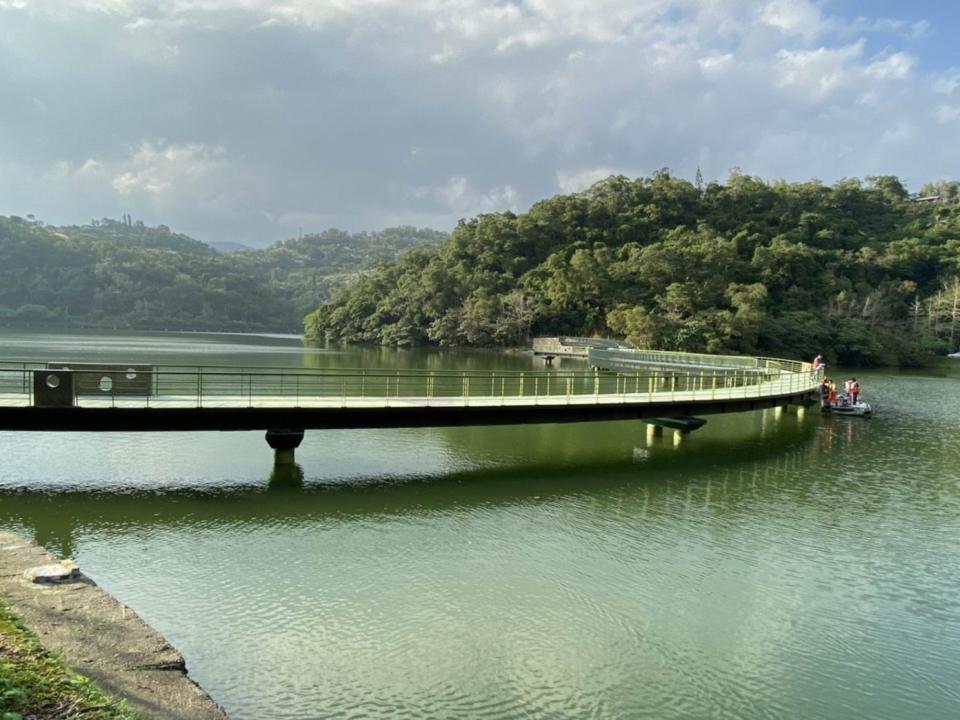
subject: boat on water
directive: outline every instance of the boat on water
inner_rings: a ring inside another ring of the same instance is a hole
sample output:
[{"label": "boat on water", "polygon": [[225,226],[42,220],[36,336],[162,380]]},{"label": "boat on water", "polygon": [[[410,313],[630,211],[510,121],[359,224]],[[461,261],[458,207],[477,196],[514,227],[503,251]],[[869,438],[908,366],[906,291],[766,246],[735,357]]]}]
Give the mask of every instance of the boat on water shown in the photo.
[{"label": "boat on water", "polygon": [[846,396],[840,396],[836,403],[826,403],[821,408],[823,412],[838,415],[842,415],[864,417],[868,417],[872,416],[872,408],[870,404],[862,401],[852,404]]}]

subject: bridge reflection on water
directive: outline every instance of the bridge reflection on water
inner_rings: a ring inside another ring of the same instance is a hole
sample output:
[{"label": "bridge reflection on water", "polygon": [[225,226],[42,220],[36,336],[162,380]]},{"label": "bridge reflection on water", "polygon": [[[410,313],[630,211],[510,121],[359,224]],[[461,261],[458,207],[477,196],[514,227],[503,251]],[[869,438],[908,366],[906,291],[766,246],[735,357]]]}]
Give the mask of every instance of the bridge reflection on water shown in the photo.
[{"label": "bridge reflection on water", "polygon": [[[0,509],[0,524],[32,534],[37,542],[66,557],[74,554],[78,534],[139,532],[154,527],[295,525],[336,519],[345,522],[375,515],[396,515],[456,512],[486,506],[549,501],[564,497],[592,498],[597,502],[640,502],[645,513],[663,502],[708,505],[732,492],[763,488],[789,477],[795,469],[816,462],[816,457],[854,439],[846,436],[859,427],[849,423],[811,422],[795,414],[781,414],[772,409],[761,412],[753,431],[732,442],[730,436],[706,434],[694,447],[675,447],[669,439],[639,437],[639,444],[608,456],[562,457],[552,463],[543,452],[535,462],[434,475],[335,481],[304,480],[303,468],[294,466],[301,482],[291,484],[288,478],[266,484],[228,484],[214,488],[138,489],[117,483],[98,490],[48,487],[41,491],[13,487],[5,491]],[[485,453],[481,429],[455,429],[456,453]]]}]

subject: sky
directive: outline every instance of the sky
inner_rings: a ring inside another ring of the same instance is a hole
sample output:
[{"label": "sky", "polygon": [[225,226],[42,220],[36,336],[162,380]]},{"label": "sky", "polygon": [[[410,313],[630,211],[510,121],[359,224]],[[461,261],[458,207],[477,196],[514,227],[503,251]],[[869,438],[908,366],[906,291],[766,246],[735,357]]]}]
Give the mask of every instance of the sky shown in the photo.
[{"label": "sky", "polygon": [[541,198],[582,189],[610,174],[647,176],[665,167],[680,177],[725,181],[733,167],[772,182],[898,174],[913,191],[926,181],[956,178],[960,162],[960,63],[950,44],[960,29],[960,3],[930,0],[282,0],[0,0],[0,214],[33,215],[49,224],[72,224],[125,214],[209,241],[235,241],[257,246],[330,227],[356,231],[408,224],[445,230],[478,213],[525,209]]}]

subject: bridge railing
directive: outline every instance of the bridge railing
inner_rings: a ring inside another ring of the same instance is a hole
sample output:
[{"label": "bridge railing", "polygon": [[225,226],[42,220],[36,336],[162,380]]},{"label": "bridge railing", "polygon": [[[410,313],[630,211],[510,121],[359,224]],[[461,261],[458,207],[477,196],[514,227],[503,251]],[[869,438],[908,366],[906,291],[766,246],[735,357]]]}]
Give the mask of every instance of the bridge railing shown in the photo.
[{"label": "bridge railing", "polygon": [[[366,406],[389,405],[400,402],[487,401],[510,404],[529,400],[560,403],[621,401],[625,402],[703,400],[781,395],[810,391],[818,385],[820,374],[811,370],[794,371],[775,367],[776,363],[761,359],[760,367],[726,367],[721,370],[679,366],[665,370],[622,372],[583,370],[494,371],[431,371],[368,369],[329,369],[312,371],[281,369],[151,367],[149,387],[137,390],[119,388],[108,373],[94,369],[72,370],[72,404],[81,407],[149,407],[174,405],[192,407],[299,407],[326,403],[357,404]],[[35,373],[51,373],[55,371],[25,363],[16,366],[8,363],[0,366],[0,405],[34,405],[33,386]]]},{"label": "bridge railing", "polygon": [[535,355],[567,357],[586,357],[591,349],[626,349],[634,347],[625,341],[605,339],[564,336],[555,337],[537,337],[532,340],[532,350]]},{"label": "bridge railing", "polygon": [[758,371],[771,371],[802,372],[812,370],[812,365],[798,361],[761,357],[713,355],[706,354],[622,348],[614,349],[590,348],[587,361],[593,366],[621,370],[628,368],[653,367],[694,367],[718,370],[731,369]]}]

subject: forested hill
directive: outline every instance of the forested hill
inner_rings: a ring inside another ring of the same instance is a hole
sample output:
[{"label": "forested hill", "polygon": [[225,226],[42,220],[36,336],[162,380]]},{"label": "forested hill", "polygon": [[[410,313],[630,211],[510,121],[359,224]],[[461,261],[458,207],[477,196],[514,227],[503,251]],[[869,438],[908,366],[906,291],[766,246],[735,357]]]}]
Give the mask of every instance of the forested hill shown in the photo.
[{"label": "forested hill", "polygon": [[104,219],[84,226],[52,227],[30,217],[0,217],[0,325],[40,327],[99,327],[133,329],[296,331],[302,328],[303,316],[327,298],[332,287],[351,280],[356,274],[380,261],[392,260],[416,245],[436,245],[448,236],[435,231],[404,227],[373,233],[352,234],[333,230],[276,244],[268,249],[226,254],[219,253],[203,243],[162,226],[152,228],[126,217],[121,221]]},{"label": "forested hill", "polygon": [[487,214],[460,223],[446,243],[434,250],[415,250],[342,288],[305,321],[309,337],[406,345],[519,345],[538,334],[625,336],[642,347],[712,352],[757,353],[796,358],[822,352],[833,362],[865,364],[913,364],[958,345],[960,312],[960,216],[956,184],[940,184],[938,201],[912,201],[900,181],[892,177],[846,180],[829,187],[818,182],[772,184],[736,173],[725,183],[700,187],[662,172],[647,180],[611,177],[578,194],[558,196],[535,204],[526,214]]}]

